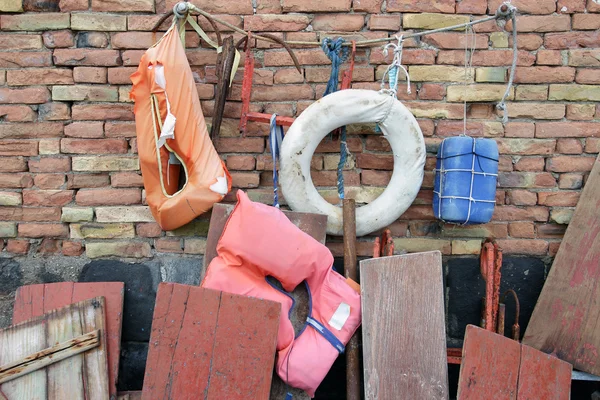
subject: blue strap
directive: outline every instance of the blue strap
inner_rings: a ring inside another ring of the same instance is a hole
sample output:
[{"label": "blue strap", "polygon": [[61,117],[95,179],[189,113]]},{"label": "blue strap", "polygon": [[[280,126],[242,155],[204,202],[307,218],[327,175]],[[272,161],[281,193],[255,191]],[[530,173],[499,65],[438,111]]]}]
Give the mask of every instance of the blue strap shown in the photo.
[{"label": "blue strap", "polygon": [[286,395],[285,400],[292,400],[293,398],[292,394],[289,391]]},{"label": "blue strap", "polygon": [[280,149],[282,141],[283,141],[284,133],[283,127],[276,124],[276,118],[277,114],[272,114],[270,121],[270,148],[272,156],[273,166],[273,175],[274,197],[273,204],[276,208],[280,208],[278,200],[278,182],[277,165],[277,161],[280,155]]},{"label": "blue strap", "polygon": [[309,316],[307,319],[307,323],[320,333],[325,339],[341,353],[344,353],[345,347],[341,341],[330,331],[327,328],[317,321]]}]

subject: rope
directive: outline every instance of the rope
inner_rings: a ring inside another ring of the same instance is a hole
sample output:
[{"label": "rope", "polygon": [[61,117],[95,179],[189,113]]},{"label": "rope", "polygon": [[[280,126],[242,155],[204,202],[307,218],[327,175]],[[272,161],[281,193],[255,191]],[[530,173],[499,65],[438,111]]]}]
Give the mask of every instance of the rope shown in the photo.
[{"label": "rope", "polygon": [[506,1],[503,5],[507,6],[508,10],[504,13],[502,13],[500,7],[496,13],[499,18],[506,18],[510,17],[512,21],[513,50],[513,57],[509,79],[506,90],[501,100],[497,105],[497,109],[503,111],[502,123],[505,124],[508,122],[508,110],[505,102],[509,95],[513,84],[514,78],[518,57],[517,34],[516,16],[517,8]]},{"label": "rope", "polygon": [[[476,45],[476,37],[472,27],[465,28],[465,77],[463,111],[463,132],[461,136],[466,136],[467,126],[467,94],[468,88],[467,82],[471,82],[473,78],[472,73],[472,67],[473,55]],[[472,38],[472,45],[469,54],[468,43],[470,38]]]},{"label": "rope", "polygon": [[[382,78],[381,89],[382,92],[386,92],[395,97],[397,96],[398,77],[398,73],[400,69],[404,72],[407,80],[407,93],[411,94],[410,81],[410,77],[406,68],[401,64],[403,48],[403,36],[396,36],[398,44],[390,43],[384,46],[383,53],[384,57],[388,57],[388,48],[391,47],[394,49],[394,57],[391,64],[387,68]],[[389,89],[384,89],[385,85],[386,75],[388,78]]]},{"label": "rope", "polygon": [[[325,38],[323,41],[322,48],[324,52],[331,61],[332,63],[331,73],[323,97],[338,90],[338,86],[340,65],[348,58],[349,52],[349,48],[343,46],[344,42],[344,38],[338,38],[334,40],[330,38]],[[346,126],[341,127],[340,142],[340,159],[337,168],[337,186],[339,199],[344,200],[344,184],[343,169],[347,160],[348,153],[346,134]]]},{"label": "rope", "polygon": [[278,200],[278,184],[277,163],[278,158],[279,160],[281,143],[283,142],[284,135],[283,126],[278,126],[276,122],[277,114],[272,114],[270,121],[270,148],[272,157],[273,165],[273,175],[274,197],[273,204],[275,208],[280,208]]}]

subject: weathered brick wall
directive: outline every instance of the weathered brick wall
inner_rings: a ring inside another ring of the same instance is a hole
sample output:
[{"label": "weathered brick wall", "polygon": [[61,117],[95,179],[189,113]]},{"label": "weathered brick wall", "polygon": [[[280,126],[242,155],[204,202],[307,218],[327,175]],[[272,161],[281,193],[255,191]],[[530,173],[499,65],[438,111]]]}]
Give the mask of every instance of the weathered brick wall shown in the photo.
[{"label": "weathered brick wall", "polygon": [[[136,150],[134,118],[128,96],[130,77],[145,49],[152,44],[151,27],[175,1],[133,0],[0,0],[0,219],[0,237],[4,238],[4,252],[10,255],[48,253],[76,256],[84,253],[89,257],[117,256],[142,258],[161,253],[203,254],[208,215],[175,232],[162,232],[154,222],[145,203]],[[406,43],[403,60],[413,78],[411,95],[400,89],[399,96],[419,120],[428,148],[425,181],[415,204],[392,226],[397,248],[412,251],[438,248],[445,254],[475,254],[483,237],[495,236],[506,253],[554,256],[592,163],[600,149],[600,57],[600,0],[513,0],[523,15],[518,18],[519,52],[516,84],[509,107],[510,122],[504,127],[493,105],[502,94],[511,58],[511,38],[493,23],[477,25],[473,72],[477,83],[467,90],[469,135],[496,138],[501,152],[497,206],[493,221],[483,226],[455,227],[435,222],[431,206],[435,153],[442,138],[462,133],[465,35],[461,32],[441,33]],[[463,22],[496,12],[500,0],[194,0],[196,5],[242,28],[268,32],[289,40],[312,40],[338,36],[360,40],[387,37],[400,32]],[[273,45],[258,42],[252,109],[295,117],[323,93],[329,73],[328,60],[319,48],[295,50],[305,71],[298,75],[287,53]],[[242,75],[239,71],[228,103],[218,148],[232,174],[234,187],[246,189],[253,199],[269,203],[272,199],[272,163],[266,147],[267,126],[253,123],[246,139],[237,133]],[[352,154],[345,175],[346,184],[360,201],[370,201],[382,191],[391,176],[392,158],[386,140],[368,132],[352,130],[348,142]],[[211,119],[213,104],[216,54],[191,31],[187,37],[188,52],[206,118]],[[358,49],[353,87],[377,89],[386,64],[380,47]],[[327,198],[334,200],[338,144],[324,141],[314,158],[312,177]],[[359,256],[371,253],[371,239],[363,238],[358,247]],[[332,240],[331,249],[340,255],[342,245]]]}]

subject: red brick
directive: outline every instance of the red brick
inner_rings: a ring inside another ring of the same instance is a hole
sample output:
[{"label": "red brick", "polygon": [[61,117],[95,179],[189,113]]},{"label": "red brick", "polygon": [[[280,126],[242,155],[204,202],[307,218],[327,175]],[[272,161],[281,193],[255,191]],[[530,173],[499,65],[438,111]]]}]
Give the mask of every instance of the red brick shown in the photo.
[{"label": "red brick", "polygon": [[33,180],[30,174],[16,173],[0,173],[0,188],[25,188],[33,186]]},{"label": "red brick", "polygon": [[0,157],[0,172],[24,172],[28,170],[27,162],[25,158],[20,156],[18,157]]},{"label": "red brick", "polygon": [[535,233],[534,226],[533,222],[511,222],[508,226],[509,235],[514,238],[535,238]]},{"label": "red brick", "polygon": [[78,35],[78,39],[77,44],[79,48],[104,48],[108,47],[109,42],[109,38],[107,34],[103,32],[80,32]]},{"label": "red brick", "polygon": [[[586,0],[558,0],[557,7],[557,12],[561,13],[569,13],[571,14],[577,12],[584,12],[586,5],[585,6]],[[573,29],[579,29],[574,26]]]},{"label": "red brick", "polygon": [[106,122],[104,129],[104,133],[106,137],[136,137],[135,123],[124,122],[126,123],[118,122]]},{"label": "red brick", "polygon": [[18,225],[18,235],[21,237],[39,238],[46,237],[51,237],[55,238],[68,237],[68,227],[63,224],[46,224],[26,223],[22,223]]},{"label": "red brick", "polygon": [[521,157],[515,164],[514,162],[514,167],[515,171],[533,172],[540,171],[544,170],[545,163],[545,159],[542,157]]},{"label": "red brick", "polygon": [[[545,120],[558,119],[562,119],[565,115],[565,105],[548,103],[508,103],[508,113],[510,118],[547,119]],[[497,114],[501,115],[500,110]]]},{"label": "red brick", "polygon": [[445,97],[446,89],[443,85],[439,84],[432,84],[424,83],[418,91],[419,99],[424,100],[441,100]]},{"label": "red brick", "polygon": [[539,50],[537,53],[537,57],[536,64],[539,65],[562,65],[562,56],[559,50]]},{"label": "red brick", "polygon": [[44,238],[40,244],[37,250],[38,253],[43,254],[55,254],[60,253],[61,247],[61,241],[56,240],[47,238]]},{"label": "red brick", "polygon": [[[111,44],[114,49],[146,49],[150,47],[155,43],[152,32],[119,32],[111,35]],[[197,48],[200,44],[200,38],[196,32],[186,32],[186,48]]]},{"label": "red brick", "polygon": [[550,242],[549,244],[549,248],[548,252],[550,257],[555,257],[557,253],[560,246],[560,242]]},{"label": "red brick", "polygon": [[67,189],[89,188],[93,188],[104,187],[109,186],[109,176],[104,174],[69,174],[67,177]]},{"label": "red brick", "polygon": [[538,204],[543,205],[555,207],[572,207],[576,206],[580,196],[580,192],[570,191],[558,191],[554,192],[538,192]]},{"label": "red brick", "polygon": [[545,35],[544,42],[545,49],[559,49],[582,48],[595,48],[600,47],[600,31],[586,32],[579,32],[571,31],[573,32],[559,33],[549,33]]},{"label": "red brick", "polygon": [[566,229],[566,225],[552,224],[538,224],[536,228],[537,228],[537,234],[538,238],[553,238],[562,239],[565,233]]},{"label": "red brick", "polygon": [[65,174],[37,174],[34,178],[34,185],[40,189],[59,189],[64,185],[65,181]]},{"label": "red brick", "polygon": [[88,10],[89,6],[88,1],[86,0],[59,0],[60,8],[61,11],[63,12]]},{"label": "red brick", "polygon": [[53,55],[54,64],[58,66],[94,66],[98,67],[103,66],[117,66],[121,64],[121,57],[118,50],[88,49],[79,48],[79,49],[55,49]]},{"label": "red brick", "polygon": [[[523,33],[518,36],[518,49],[520,50],[533,51],[538,49],[544,44],[543,39],[541,35],[533,33]],[[513,45],[512,36],[509,36],[509,48],[512,48]]]},{"label": "red brick", "polygon": [[33,140],[20,140],[0,140],[0,156],[36,156],[38,153],[38,142]]},{"label": "red brick", "polygon": [[587,3],[587,8],[588,12],[596,13],[600,12],[600,4],[597,2],[593,0],[588,0]]},{"label": "red brick", "polygon": [[516,240],[506,240],[500,239],[496,242],[502,250],[504,254],[512,254],[535,255],[546,255],[548,251],[548,242],[543,240],[520,239]]},{"label": "red brick", "polygon": [[[407,65],[430,65],[435,64],[436,52],[435,50],[416,49],[404,49],[402,55],[402,64]],[[390,51],[387,57],[384,56],[381,48],[373,48],[371,51],[369,61],[370,64],[388,64],[393,60],[393,55]]]},{"label": "red brick", "polygon": [[538,67],[517,67],[515,75],[515,83],[547,83],[570,82],[574,81],[575,73],[575,69],[570,67],[549,67],[542,66]]},{"label": "red brick", "polygon": [[[512,50],[503,50],[481,50],[473,52],[473,58],[472,65],[477,66],[510,66],[512,63]],[[437,59],[437,63],[447,65],[464,65],[464,48],[462,51],[455,50],[439,51]],[[518,51],[517,66],[533,66],[536,56],[526,51]]]},{"label": "red brick", "polygon": [[112,120],[134,120],[133,107],[132,105],[117,104],[75,104],[72,108],[72,118],[75,120],[93,120],[97,121]]},{"label": "red brick", "polygon": [[[463,49],[463,53],[466,42],[466,38],[464,33],[452,32],[446,32],[442,33],[435,33],[422,37],[423,42],[438,48],[441,49]],[[488,49],[488,35],[484,34],[475,34],[475,49]],[[472,47],[473,38],[469,38],[469,47]]]},{"label": "red brick", "polygon": [[388,184],[391,177],[391,171],[383,171],[371,170],[363,169],[361,173],[361,185],[375,186],[386,187]]},{"label": "red brick", "polygon": [[561,189],[581,189],[583,185],[583,174],[578,174],[564,173],[560,174],[558,187]]},{"label": "red brick", "polygon": [[[303,49],[299,50],[293,50],[301,65],[326,65],[331,63],[330,61],[321,49]],[[292,59],[286,51],[278,50],[271,51],[265,51],[264,56],[264,67],[277,66],[290,66],[294,65]]]},{"label": "red brick", "polygon": [[179,238],[160,238],[155,240],[154,244],[157,252],[183,253],[183,240]]},{"label": "red brick", "polygon": [[303,74],[299,73],[296,69],[289,68],[287,69],[281,69],[276,71],[274,75],[274,84],[300,83],[304,82],[304,78]]},{"label": "red brick", "polygon": [[124,2],[117,0],[91,0],[92,11],[113,12],[154,12],[154,1],[144,0],[129,0]]},{"label": "red brick", "polygon": [[108,68],[108,83],[113,84],[131,84],[130,76],[137,70],[137,67],[119,67],[115,68]]},{"label": "red brick", "polygon": [[77,205],[84,206],[113,205],[122,205],[141,204],[141,191],[138,189],[80,189],[77,193],[75,198]]},{"label": "red brick", "polygon": [[[318,31],[330,31],[353,32],[362,30],[365,23],[364,15],[360,14],[321,14],[314,17],[311,23],[313,28]],[[399,29],[399,15],[398,18],[398,28],[392,29],[390,30],[395,30]]]},{"label": "red brick", "polygon": [[73,33],[69,30],[63,30],[59,31],[50,31],[44,32],[42,36],[44,44],[47,48],[63,48],[72,47],[74,44],[74,37]]},{"label": "red brick", "polygon": [[391,147],[387,139],[383,136],[376,135],[378,136],[368,136],[366,139],[366,150],[372,151],[385,152],[391,152]]},{"label": "red brick", "polygon": [[107,69],[103,67],[75,67],[73,71],[73,75],[74,81],[80,83],[107,83]]},{"label": "red brick", "polygon": [[[556,0],[538,0],[534,1],[528,0],[512,0],[511,3],[513,5],[517,8],[519,13],[532,14],[553,14],[556,10]],[[498,8],[503,2],[503,0],[488,0],[488,9],[490,14],[495,13]]]},{"label": "red brick", "polygon": [[116,188],[139,187],[143,187],[143,182],[142,177],[140,174],[133,172],[117,172],[112,174],[111,179],[111,186]]},{"label": "red brick", "polygon": [[586,141],[585,152],[588,153],[599,153],[600,151],[600,138],[587,138]]},{"label": "red brick", "polygon": [[546,170],[553,172],[590,172],[595,161],[595,157],[575,156],[553,156],[555,157],[548,158],[546,162]]},{"label": "red brick", "polygon": [[257,14],[259,15],[247,16],[244,19],[244,29],[247,30],[260,32],[261,31],[272,31],[276,32],[281,31],[300,31],[307,27],[310,22],[310,20],[308,16],[300,14],[280,15],[282,14]]},{"label": "red brick", "polygon": [[416,0],[388,0],[386,8],[387,12],[430,12],[453,13],[455,12],[455,1],[451,0],[426,1]]},{"label": "red brick", "polygon": [[63,241],[62,246],[62,254],[65,256],[79,256],[82,254],[84,250],[82,244],[78,242],[70,241]]},{"label": "red brick", "polygon": [[600,70],[596,69],[578,69],[576,77],[576,82],[582,84],[600,84]]},{"label": "red brick", "polygon": [[[191,51],[186,51],[186,54],[191,65],[205,65],[216,62],[216,54],[213,55],[214,51],[210,51],[202,49],[201,50]],[[140,62],[141,58],[146,52],[143,50],[127,50],[122,52],[122,58],[123,66],[138,66]],[[199,64],[194,64],[192,61],[199,58],[203,59],[206,61]],[[202,56],[198,56],[200,52]],[[207,62],[210,60],[212,62]]]},{"label": "red brick", "polygon": [[398,31],[401,25],[401,15],[387,15],[370,15],[368,26],[370,30]]},{"label": "red brick", "polygon": [[43,222],[59,221],[61,216],[61,208],[43,208],[29,207],[25,208],[15,207],[0,207],[0,220],[7,221]]},{"label": "red brick", "polygon": [[574,14],[572,22],[574,30],[595,30],[600,29],[600,20],[597,15],[591,14]]},{"label": "red brick", "polygon": [[73,199],[73,190],[23,190],[23,205],[27,206],[60,207],[70,203]]},{"label": "red brick", "polygon": [[[229,0],[197,0],[194,4],[201,9],[212,14],[230,14],[235,15],[252,14],[253,12],[252,4],[251,0],[242,0],[233,2]],[[167,0],[166,6],[169,11],[179,0]]]},{"label": "red brick", "polygon": [[38,160],[31,159],[29,162],[29,168],[30,172],[67,172],[71,170],[71,161],[69,157],[42,157]]},{"label": "red brick", "polygon": [[0,119],[6,122],[29,122],[34,121],[37,117],[36,112],[31,109],[31,107],[24,105],[0,105]]},{"label": "red brick", "polygon": [[357,154],[357,164],[359,168],[367,169],[386,170],[393,170],[393,156],[391,155],[360,154]]},{"label": "red brick", "polygon": [[0,52],[0,68],[34,67],[52,66],[52,52]]},{"label": "red brick", "polygon": [[513,171],[513,162],[511,157],[509,156],[501,155],[499,158],[499,171],[505,172],[509,172]]},{"label": "red brick", "polygon": [[217,145],[217,150],[221,153],[263,153],[265,146],[265,142],[263,138],[220,138],[216,145]]},{"label": "red brick", "polygon": [[509,206],[496,206],[493,219],[497,221],[532,221],[547,222],[549,214],[547,207],[516,207],[511,205]]},{"label": "red brick", "polygon": [[2,35],[2,40],[0,43],[0,49],[5,50],[34,50],[42,48],[42,42],[41,35],[12,34],[6,34],[6,33]]},{"label": "red brick", "polygon": [[136,233],[138,236],[145,237],[158,237],[161,235],[162,231],[160,227],[157,223],[140,223],[136,224]]},{"label": "red brick", "polygon": [[254,170],[255,166],[255,160],[254,156],[245,156],[241,155],[239,156],[231,155],[227,157],[227,168],[230,170]]},{"label": "red brick", "polygon": [[486,136],[493,136],[502,135],[501,126],[488,125],[482,122],[467,122],[466,127],[468,131],[464,132],[464,123],[456,121],[445,121],[443,120],[438,123],[436,130],[436,135],[443,136],[456,136],[465,133],[470,136],[475,136],[479,137]]},{"label": "red brick", "polygon": [[506,172],[504,173],[500,173],[498,179],[498,186],[502,188],[536,188],[553,187],[557,184],[555,178],[549,173],[516,172]]},{"label": "red brick", "polygon": [[48,121],[56,121],[67,120],[71,118],[70,107],[66,103],[53,102],[49,103],[43,104],[38,107],[38,113],[41,119]]},{"label": "red brick", "polygon": [[462,0],[456,4],[456,14],[485,14],[487,9],[487,0]]},{"label": "red brick", "polygon": [[19,103],[30,104],[39,104],[44,103],[50,100],[50,93],[48,89],[44,87],[16,88],[15,89],[9,88],[0,88],[0,104],[15,104]]},{"label": "red brick", "polygon": [[255,188],[259,186],[260,179],[260,175],[256,173],[250,172],[231,172],[232,184],[233,187],[242,188]]},{"label": "red brick", "polygon": [[558,139],[557,144],[557,152],[564,154],[579,154],[583,153],[583,145],[581,140],[572,138],[567,138],[563,139]]},{"label": "red brick", "polygon": [[282,8],[284,12],[325,12],[346,11],[350,11],[351,4],[351,0],[333,0],[329,1],[313,0],[282,0]]},{"label": "red brick", "polygon": [[383,0],[354,0],[352,3],[352,7],[354,11],[365,11],[371,13],[377,13],[381,12]]},{"label": "red brick", "polygon": [[429,205],[414,205],[409,207],[409,208],[400,218],[400,220],[434,220],[435,218],[432,207]]},{"label": "red brick", "polygon": [[590,122],[538,122],[536,125],[536,129],[535,136],[539,138],[562,137],[600,137],[600,123]]},{"label": "red brick", "polygon": [[128,149],[128,142],[124,139],[61,139],[61,153],[82,154],[106,154],[127,153]]},{"label": "red brick", "polygon": [[[339,153],[340,146],[339,141],[329,140],[323,140],[317,147],[315,153]],[[360,138],[354,137],[348,137],[347,142],[348,150],[353,153],[362,152],[362,142]]]},{"label": "red brick", "polygon": [[537,198],[536,193],[525,190],[512,190],[507,192],[508,194],[508,199],[509,203],[508,204],[520,206],[535,206],[537,203]]},{"label": "red brick", "polygon": [[71,137],[84,138],[99,138],[103,136],[103,130],[104,122],[74,122],[64,127],[64,132],[65,136]]},{"label": "red brick", "polygon": [[28,240],[16,239],[9,239],[7,242],[6,251],[10,253],[17,254],[27,254],[30,245]]},{"label": "red brick", "polygon": [[48,68],[40,68],[38,69],[14,70],[7,70],[7,83],[11,86],[49,85],[58,84],[73,84],[72,70],[68,69]]},{"label": "red brick", "polygon": [[[536,16],[521,15],[517,17],[517,32],[550,32],[569,31],[571,28],[571,20],[570,16],[566,15]],[[510,20],[506,26],[507,31],[512,31],[512,23]]]}]

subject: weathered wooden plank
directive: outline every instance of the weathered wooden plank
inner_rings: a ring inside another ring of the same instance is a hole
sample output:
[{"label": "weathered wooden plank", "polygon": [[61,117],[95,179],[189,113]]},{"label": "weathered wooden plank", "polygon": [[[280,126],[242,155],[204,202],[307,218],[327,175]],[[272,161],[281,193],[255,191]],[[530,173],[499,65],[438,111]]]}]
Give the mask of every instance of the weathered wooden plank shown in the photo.
[{"label": "weathered wooden plank", "polygon": [[534,400],[538,399],[551,400],[569,400],[571,383],[572,367],[570,364],[525,345],[521,345],[521,354],[520,373],[518,383],[518,394],[517,398],[520,400]]},{"label": "weathered wooden plank", "polygon": [[517,385],[519,377],[519,369],[521,353],[521,345],[515,341],[472,325],[467,325],[463,349],[463,358],[461,364],[457,398],[461,400],[477,400],[489,398],[496,400],[517,400]]},{"label": "weathered wooden plank", "polygon": [[[57,344],[64,342],[95,330],[104,331],[104,298],[99,297],[53,310],[43,315],[0,331],[0,364],[5,365]],[[9,399],[26,399],[71,400],[109,399],[108,370],[83,368],[86,355],[95,354],[96,359],[103,359],[106,366],[106,340],[100,333],[101,341],[99,346],[86,352],[70,357],[44,368],[0,385],[0,391]],[[84,328],[85,324],[92,326],[92,330]],[[90,320],[89,325],[84,319]]]},{"label": "weathered wooden plank", "polygon": [[576,209],[567,229],[537,303],[523,339],[523,343],[573,364],[574,368],[596,375],[600,375],[600,365],[598,361],[600,347],[600,211],[600,155],[594,164],[586,183]]},{"label": "weathered wooden plank", "polygon": [[448,399],[444,305],[444,295],[441,252],[435,251],[365,260],[360,262],[362,309],[363,351],[365,398],[382,400],[402,398],[413,399]]},{"label": "weathered wooden plank", "polygon": [[571,372],[572,366],[565,362],[508,338],[472,325],[468,325],[466,331],[463,352],[463,360],[461,365],[457,399],[462,400],[477,400],[487,398],[502,400],[533,400],[537,399],[552,400],[570,399]]},{"label": "weathered wooden plank", "polygon": [[[203,267],[200,278],[204,279],[206,268],[217,255],[216,248],[225,226],[226,222],[234,208],[233,205],[219,203],[213,206],[208,234]],[[327,215],[294,212],[290,211],[282,211],[287,218],[300,229],[324,245],[326,239]],[[303,284],[299,286],[291,294],[295,302],[295,307],[290,318],[297,334],[305,322],[308,308],[308,294]],[[274,374],[272,386],[272,392],[270,398],[274,400],[280,400],[288,392],[292,393],[294,400],[307,400],[310,398],[303,390],[289,387],[283,382],[277,374]]]},{"label": "weathered wooden plank", "polygon": [[[106,336],[109,376],[109,383],[111,398],[116,397],[116,384],[118,375],[123,312],[124,286],[123,282],[105,282],[83,283],[62,282],[56,283],[23,286],[18,288],[15,298],[15,306],[13,312],[13,323],[16,324],[34,317],[40,316],[51,310],[96,297],[105,297],[105,328],[101,334]],[[95,362],[88,358],[95,356],[86,355],[87,362],[91,368]]]},{"label": "weathered wooden plank", "polygon": [[142,396],[144,400],[157,399],[196,400],[201,392],[204,399],[268,399],[275,354],[281,304],[277,303],[214,291],[197,287],[168,283],[161,283],[158,290]]},{"label": "weathered wooden plank", "polygon": [[210,385],[208,389],[208,400],[235,399],[257,400],[269,398],[273,365],[274,366],[281,305],[276,303],[222,292],[216,331]]},{"label": "weathered wooden plank", "polygon": [[100,345],[100,335],[98,329],[91,332],[32,354],[22,359],[0,366],[0,384],[7,382],[30,373],[67,358],[81,353],[96,347]]}]

